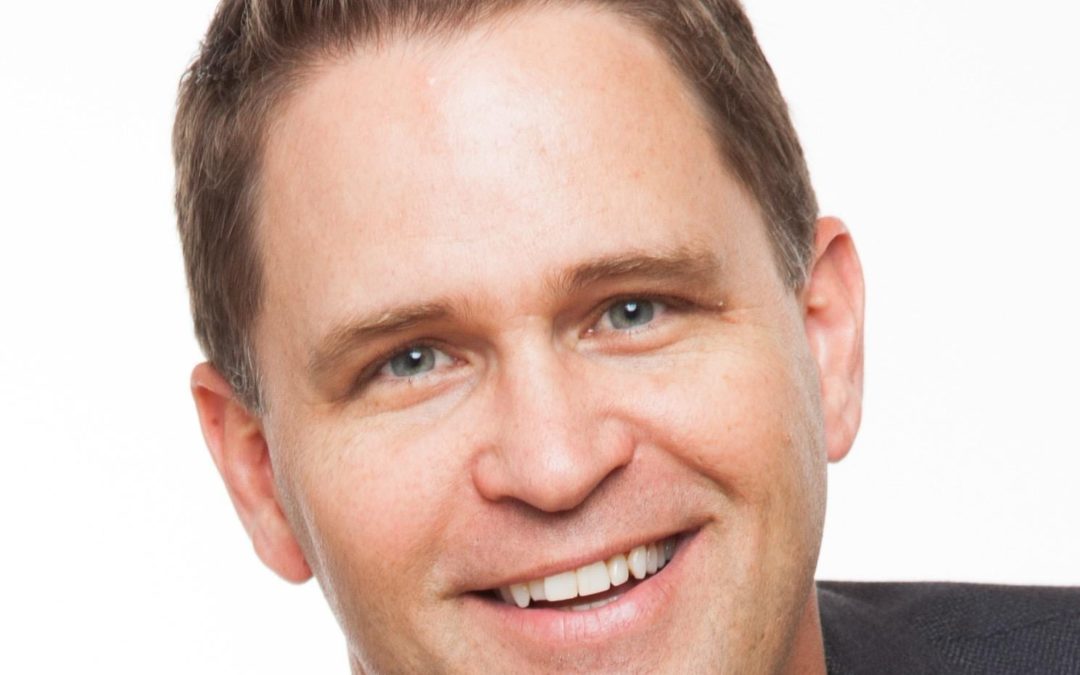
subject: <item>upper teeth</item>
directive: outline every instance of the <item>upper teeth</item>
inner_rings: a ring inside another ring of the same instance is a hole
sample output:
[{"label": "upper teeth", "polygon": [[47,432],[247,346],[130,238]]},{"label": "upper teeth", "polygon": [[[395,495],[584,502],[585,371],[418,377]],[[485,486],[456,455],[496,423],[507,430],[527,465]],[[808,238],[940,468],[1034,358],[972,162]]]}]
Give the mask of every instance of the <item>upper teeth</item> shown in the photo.
[{"label": "upper teeth", "polygon": [[626,583],[631,575],[636,579],[640,580],[664,567],[674,554],[675,538],[670,538],[660,542],[636,547],[625,554],[617,554],[605,561],[597,561],[578,568],[531,581],[500,587],[499,592],[503,600],[522,608],[528,607],[531,601],[560,601],[603,593],[612,587]]}]

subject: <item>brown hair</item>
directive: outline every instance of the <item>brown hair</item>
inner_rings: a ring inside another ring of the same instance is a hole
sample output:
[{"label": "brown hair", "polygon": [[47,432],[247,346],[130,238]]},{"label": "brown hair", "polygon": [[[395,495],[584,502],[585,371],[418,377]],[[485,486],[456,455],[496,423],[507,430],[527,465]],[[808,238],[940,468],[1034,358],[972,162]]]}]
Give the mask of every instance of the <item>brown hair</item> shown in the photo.
[{"label": "brown hair", "polygon": [[[176,172],[176,207],[188,278],[195,332],[208,359],[229,381],[238,397],[252,410],[262,409],[250,332],[260,308],[261,271],[254,227],[258,206],[260,162],[264,135],[275,107],[302,79],[306,68],[324,58],[346,53],[357,44],[394,37],[460,31],[514,8],[569,0],[222,0],[200,51],[181,81],[173,141]],[[664,48],[675,66],[695,91],[712,121],[723,157],[761,206],[782,276],[793,289],[802,286],[810,260],[817,206],[802,151],[774,76],[738,0],[572,0],[607,8],[645,28]]]}]

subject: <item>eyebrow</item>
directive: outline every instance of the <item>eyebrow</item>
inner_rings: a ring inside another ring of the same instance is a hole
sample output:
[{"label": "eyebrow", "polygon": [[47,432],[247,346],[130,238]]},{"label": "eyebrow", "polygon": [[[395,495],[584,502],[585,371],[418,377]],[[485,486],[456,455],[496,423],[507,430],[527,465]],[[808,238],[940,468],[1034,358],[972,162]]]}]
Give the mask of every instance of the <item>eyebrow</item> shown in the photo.
[{"label": "eyebrow", "polygon": [[371,316],[347,322],[333,329],[319,341],[318,345],[312,352],[309,361],[309,371],[317,378],[334,369],[338,362],[359,345],[383,337],[408,330],[419,325],[439,321],[459,313],[450,301],[437,301],[386,310]]},{"label": "eyebrow", "polygon": [[715,253],[704,247],[700,249],[685,247],[658,254],[635,252],[622,255],[601,257],[586,261],[565,272],[559,274],[548,281],[548,291],[558,296],[571,295],[590,285],[604,281],[613,281],[629,277],[678,281],[689,283],[706,283],[719,277],[722,265]]},{"label": "eyebrow", "polygon": [[[699,249],[681,248],[658,254],[634,252],[615,256],[604,256],[585,261],[546,280],[546,291],[556,297],[567,297],[597,283],[629,278],[658,279],[699,286],[716,280],[722,267],[717,256],[706,248]],[[329,331],[311,352],[308,369],[314,379],[320,379],[337,368],[338,364],[360,345],[426,324],[444,321],[463,314],[468,303],[447,298],[434,301],[387,309],[368,316],[349,320]]]}]

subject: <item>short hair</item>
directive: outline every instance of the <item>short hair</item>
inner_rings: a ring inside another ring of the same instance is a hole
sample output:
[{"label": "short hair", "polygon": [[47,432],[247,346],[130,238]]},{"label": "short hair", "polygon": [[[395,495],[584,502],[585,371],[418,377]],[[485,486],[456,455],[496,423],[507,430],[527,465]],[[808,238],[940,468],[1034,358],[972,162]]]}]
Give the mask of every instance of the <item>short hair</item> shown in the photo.
[{"label": "short hair", "polygon": [[263,410],[251,332],[260,310],[262,274],[255,224],[259,204],[261,159],[269,121],[281,100],[304,81],[305,73],[320,60],[346,54],[360,45],[398,37],[455,33],[515,9],[543,5],[585,4],[610,10],[643,28],[660,46],[704,108],[722,158],[761,208],[781,276],[793,290],[805,283],[818,209],[803,153],[772,70],[759,47],[751,25],[738,0],[222,0],[196,57],[181,79],[173,140],[176,175],[176,208],[196,335],[208,360],[226,377],[239,399],[253,411]]}]

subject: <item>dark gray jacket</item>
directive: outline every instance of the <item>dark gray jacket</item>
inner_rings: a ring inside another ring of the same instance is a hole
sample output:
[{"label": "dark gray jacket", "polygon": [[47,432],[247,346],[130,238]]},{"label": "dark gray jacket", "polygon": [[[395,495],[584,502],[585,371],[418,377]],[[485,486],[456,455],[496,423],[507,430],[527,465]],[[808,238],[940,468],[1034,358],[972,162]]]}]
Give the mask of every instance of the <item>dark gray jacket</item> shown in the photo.
[{"label": "dark gray jacket", "polygon": [[818,582],[818,592],[829,675],[920,675],[925,674],[1080,675],[1080,588],[1019,587],[937,583],[878,583]]}]

